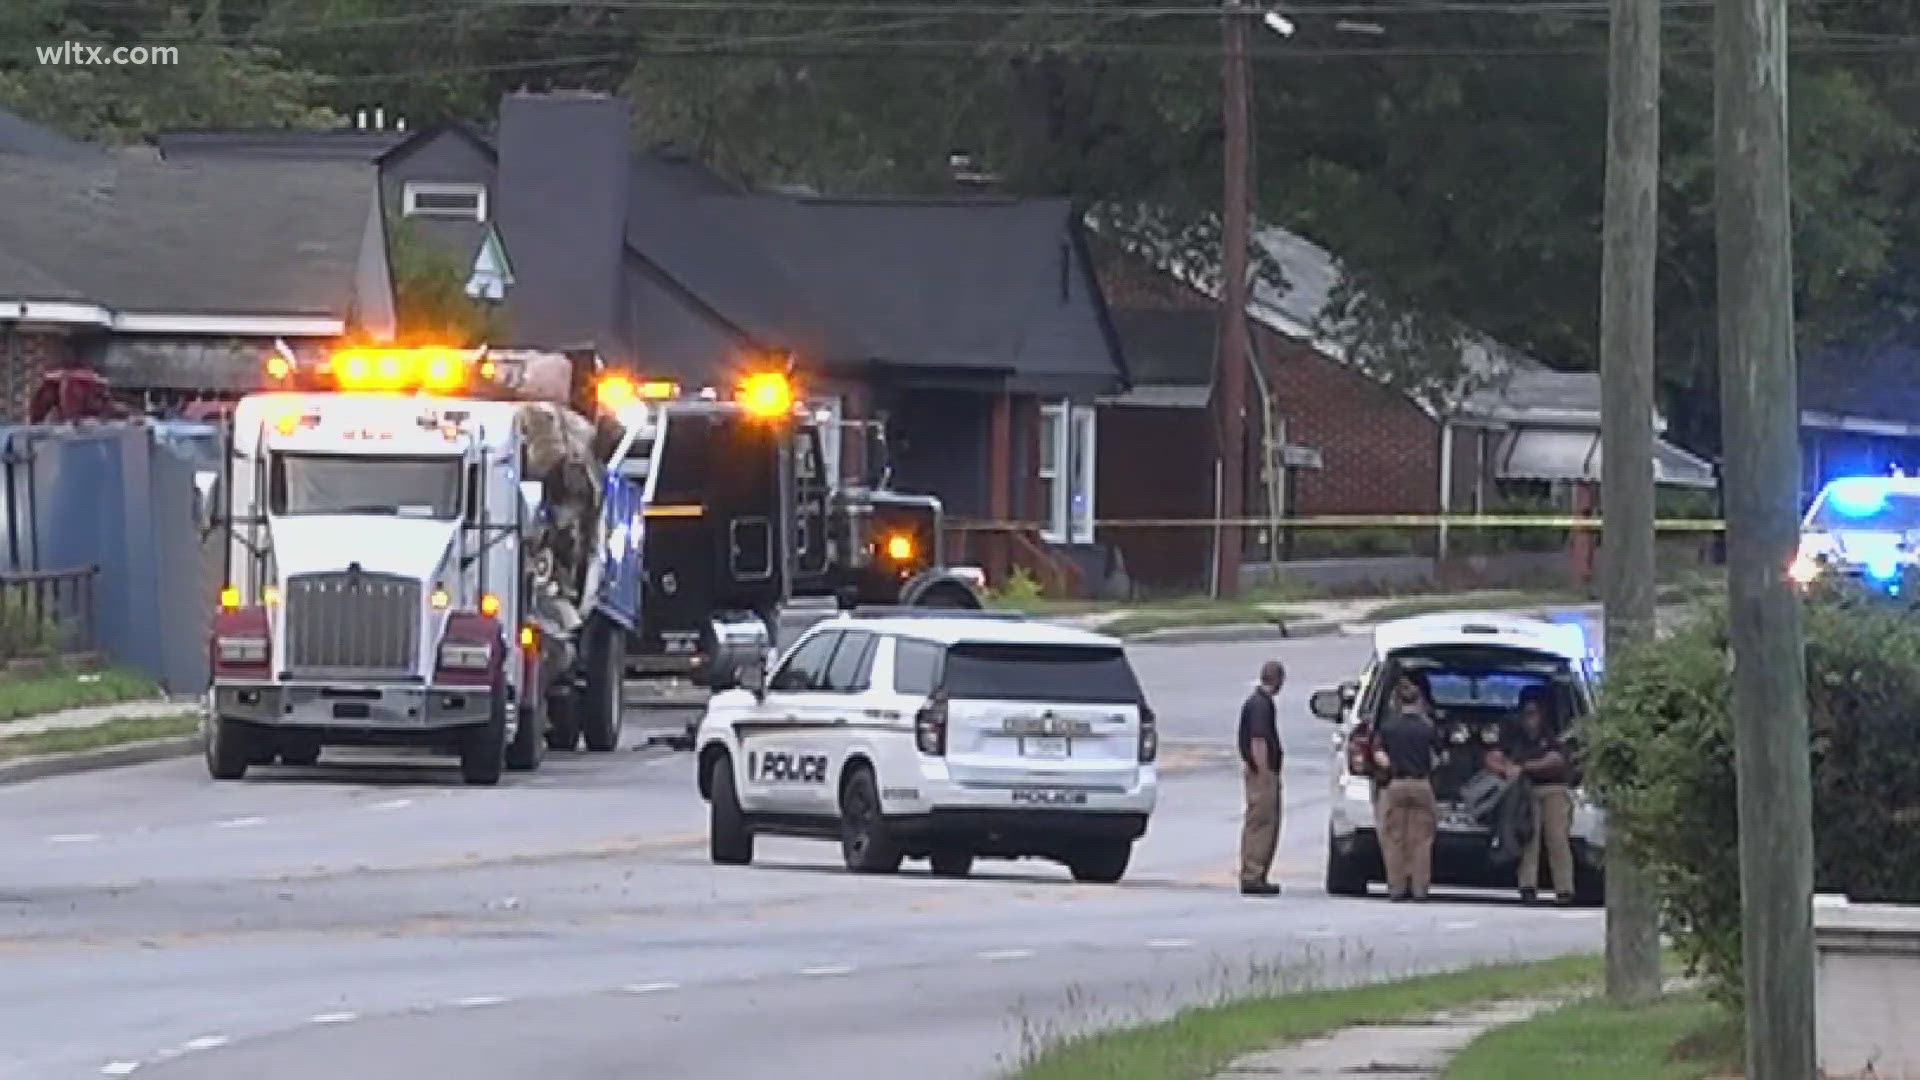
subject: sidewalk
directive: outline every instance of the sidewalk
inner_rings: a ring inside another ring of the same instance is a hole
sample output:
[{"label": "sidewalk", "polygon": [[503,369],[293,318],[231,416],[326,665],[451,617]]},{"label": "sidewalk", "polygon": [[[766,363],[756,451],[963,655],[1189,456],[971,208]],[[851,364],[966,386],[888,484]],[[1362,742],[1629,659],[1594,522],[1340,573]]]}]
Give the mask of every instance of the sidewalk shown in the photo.
[{"label": "sidewalk", "polygon": [[1449,1062],[1482,1034],[1494,1028],[1524,1022],[1571,999],[1563,998],[1506,1002],[1478,1010],[1440,1014],[1408,1022],[1349,1026],[1324,1037],[1241,1057],[1215,1076],[1215,1080],[1314,1080],[1341,1076],[1380,1075],[1426,1080],[1441,1076]]},{"label": "sidewalk", "polygon": [[204,702],[190,699],[184,700],[155,699],[76,708],[0,722],[0,738],[38,734],[49,731],[92,727],[117,719],[144,719],[168,717],[203,712],[205,708]]}]

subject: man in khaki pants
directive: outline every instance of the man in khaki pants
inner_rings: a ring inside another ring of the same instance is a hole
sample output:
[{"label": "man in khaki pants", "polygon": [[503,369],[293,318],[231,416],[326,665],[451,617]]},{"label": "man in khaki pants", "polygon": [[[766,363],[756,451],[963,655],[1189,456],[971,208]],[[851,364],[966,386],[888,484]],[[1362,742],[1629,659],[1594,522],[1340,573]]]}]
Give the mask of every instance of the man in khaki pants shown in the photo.
[{"label": "man in khaki pants", "polygon": [[1402,675],[1396,685],[1390,713],[1381,721],[1374,745],[1374,761],[1385,784],[1377,798],[1378,831],[1390,898],[1395,902],[1426,901],[1431,878],[1432,847],[1437,831],[1437,806],[1431,781],[1437,732],[1430,715],[1424,690],[1413,677]]},{"label": "man in khaki pants", "polygon": [[1281,772],[1284,756],[1277,729],[1274,699],[1286,679],[1284,669],[1278,660],[1263,663],[1258,683],[1243,704],[1239,720],[1237,743],[1243,764],[1246,803],[1241,841],[1240,888],[1244,896],[1275,896],[1282,890],[1268,880],[1280,830],[1282,797]]},{"label": "man in khaki pants", "polygon": [[1537,897],[1541,850],[1544,845],[1558,904],[1571,904],[1575,896],[1574,870],[1570,840],[1572,805],[1568,784],[1571,778],[1570,761],[1564,745],[1547,723],[1544,693],[1536,690],[1522,696],[1520,730],[1503,750],[1508,763],[1505,770],[1510,779],[1525,774],[1531,782],[1536,814],[1536,827],[1523,850],[1517,876],[1522,901],[1532,903]]}]

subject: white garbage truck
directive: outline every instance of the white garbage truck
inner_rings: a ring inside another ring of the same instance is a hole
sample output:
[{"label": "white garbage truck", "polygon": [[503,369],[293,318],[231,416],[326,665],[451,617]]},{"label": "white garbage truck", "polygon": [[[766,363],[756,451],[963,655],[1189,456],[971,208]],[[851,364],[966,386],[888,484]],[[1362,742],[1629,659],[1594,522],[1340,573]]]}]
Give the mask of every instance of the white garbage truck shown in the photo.
[{"label": "white garbage truck", "polygon": [[225,576],[212,631],[206,761],[212,777],[231,781],[262,764],[312,765],[326,746],[416,746],[457,756],[466,784],[495,785],[505,769],[537,769],[555,718],[580,729],[590,750],[613,750],[621,736],[626,642],[638,619],[643,521],[638,487],[607,464],[623,460],[634,436],[607,418],[589,419],[565,401],[528,399],[525,359],[510,365],[480,349],[342,349],[303,369],[287,351],[269,359],[270,389],[243,398],[232,412],[222,468],[200,476],[205,527],[225,537]]}]

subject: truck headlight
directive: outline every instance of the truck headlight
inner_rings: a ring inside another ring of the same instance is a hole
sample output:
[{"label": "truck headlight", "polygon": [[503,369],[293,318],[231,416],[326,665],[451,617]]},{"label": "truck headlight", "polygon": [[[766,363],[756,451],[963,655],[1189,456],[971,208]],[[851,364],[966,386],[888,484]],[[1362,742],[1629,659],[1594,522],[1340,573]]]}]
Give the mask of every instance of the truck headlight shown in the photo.
[{"label": "truck headlight", "polygon": [[464,644],[446,644],[440,648],[440,666],[444,668],[464,669],[471,670],[488,668],[492,662],[492,647],[488,645]]},{"label": "truck headlight", "polygon": [[217,654],[219,662],[227,664],[255,664],[266,663],[268,658],[268,642],[262,638],[234,637],[222,637],[217,640]]}]

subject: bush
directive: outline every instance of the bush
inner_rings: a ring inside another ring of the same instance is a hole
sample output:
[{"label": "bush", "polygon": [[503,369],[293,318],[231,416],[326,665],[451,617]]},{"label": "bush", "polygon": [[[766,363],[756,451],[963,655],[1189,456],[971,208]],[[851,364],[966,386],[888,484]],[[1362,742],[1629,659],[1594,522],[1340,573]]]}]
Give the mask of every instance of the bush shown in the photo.
[{"label": "bush", "polygon": [[64,636],[56,621],[39,616],[16,600],[0,593],[0,661],[52,655],[62,645]]},{"label": "bush", "polygon": [[[1599,713],[1590,733],[1589,776],[1608,808],[1610,830],[1643,850],[1662,888],[1665,928],[1692,972],[1705,976],[1716,999],[1738,1008],[1742,989],[1738,831],[1732,726],[1728,706],[1730,663],[1725,608],[1716,603],[1699,608],[1696,619],[1653,646],[1610,659]],[[1839,589],[1816,592],[1804,606],[1817,888],[1865,902],[1920,902],[1920,611]]]}]

